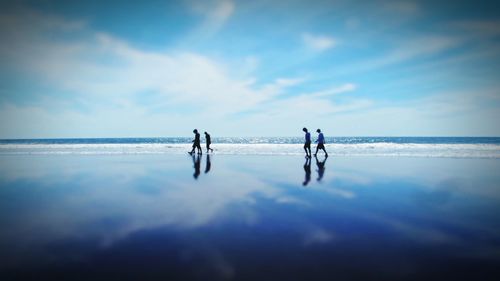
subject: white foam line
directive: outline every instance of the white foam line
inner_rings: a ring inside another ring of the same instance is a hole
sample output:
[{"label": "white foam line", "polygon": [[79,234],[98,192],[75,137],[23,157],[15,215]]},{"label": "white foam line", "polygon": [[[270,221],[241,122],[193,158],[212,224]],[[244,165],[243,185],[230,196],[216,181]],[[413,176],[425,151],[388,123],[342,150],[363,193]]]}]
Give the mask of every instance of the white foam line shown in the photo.
[{"label": "white foam line", "polygon": [[[466,158],[500,158],[500,145],[494,144],[423,144],[409,143],[405,144],[395,143],[361,143],[357,144],[327,144],[326,148],[330,155],[355,156],[376,156],[399,157],[443,157]],[[191,149],[191,144],[185,144],[141,143],[143,144],[0,144],[0,154],[183,154]],[[226,144],[212,144],[216,154],[241,155],[303,155],[302,144]]]}]

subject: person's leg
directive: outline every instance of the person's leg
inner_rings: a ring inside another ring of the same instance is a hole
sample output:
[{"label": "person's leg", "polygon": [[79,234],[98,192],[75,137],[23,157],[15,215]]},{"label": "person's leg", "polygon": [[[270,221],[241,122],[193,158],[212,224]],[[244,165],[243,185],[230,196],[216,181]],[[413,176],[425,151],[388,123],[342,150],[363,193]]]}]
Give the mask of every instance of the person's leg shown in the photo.
[{"label": "person's leg", "polygon": [[316,153],[315,151],[314,156],[316,156],[318,152],[319,148],[319,143],[316,147]]},{"label": "person's leg", "polygon": [[326,157],[328,154],[326,151],[324,144],[321,145],[321,150],[323,150],[325,154]]},{"label": "person's leg", "polygon": [[307,149],[307,144],[305,144],[304,147],[303,147],[306,154],[307,157],[309,155]]}]

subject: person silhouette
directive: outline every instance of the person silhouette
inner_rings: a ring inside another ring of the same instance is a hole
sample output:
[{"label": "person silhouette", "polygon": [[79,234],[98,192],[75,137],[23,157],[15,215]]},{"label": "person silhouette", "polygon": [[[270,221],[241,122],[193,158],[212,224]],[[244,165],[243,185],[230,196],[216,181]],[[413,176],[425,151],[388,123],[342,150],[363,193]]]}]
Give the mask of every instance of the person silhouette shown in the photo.
[{"label": "person silhouette", "polygon": [[209,151],[213,152],[213,149],[210,148],[211,140],[211,138],[209,134],[205,131],[204,134],[205,134],[206,144],[207,153],[209,153]]},{"label": "person silhouette", "polygon": [[303,167],[305,172],[305,178],[303,183],[303,186],[307,186],[311,178],[311,159],[310,157],[306,157],[306,162],[305,162]]},{"label": "person silhouette", "polygon": [[315,157],[317,154],[319,149],[322,149],[324,152],[326,157],[328,157],[328,154],[325,149],[324,145],[325,141],[324,136],[320,129],[317,129],[316,131],[318,134],[318,139],[315,141],[317,142],[316,151],[314,155]]},{"label": "person silhouette", "polygon": [[196,155],[192,154],[191,153],[194,167],[194,171],[195,169],[193,176],[195,180],[197,180],[199,175],[200,175],[200,170],[201,160],[200,155]]},{"label": "person silhouette", "polygon": [[301,129],[305,132],[305,138],[304,149],[306,153],[306,157],[311,158],[311,136],[307,129],[307,128],[303,127],[305,128]]},{"label": "person silhouette", "polygon": [[211,168],[211,163],[210,156],[208,153],[206,156],[206,161],[205,174],[209,172]]},{"label": "person silhouette", "polygon": [[198,154],[202,154],[202,151],[200,143],[200,134],[199,134],[197,129],[194,129],[193,132],[195,135],[195,137],[193,141],[192,149],[189,153],[189,154],[193,154],[195,150],[195,147],[198,151]]},{"label": "person silhouette", "polygon": [[325,167],[325,165],[327,158],[326,156],[323,161],[319,161],[317,157],[315,156],[317,168],[318,176],[317,181],[320,182],[324,175]]}]

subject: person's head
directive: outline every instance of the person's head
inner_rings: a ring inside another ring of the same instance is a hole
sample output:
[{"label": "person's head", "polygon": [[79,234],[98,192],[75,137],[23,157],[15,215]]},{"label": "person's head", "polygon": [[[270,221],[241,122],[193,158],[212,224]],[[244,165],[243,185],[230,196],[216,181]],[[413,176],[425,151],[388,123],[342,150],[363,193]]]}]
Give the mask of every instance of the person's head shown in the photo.
[{"label": "person's head", "polygon": [[307,128],[304,127],[302,130],[307,133],[308,132]]},{"label": "person's head", "polygon": [[194,128],[193,133],[197,134],[195,133],[198,133],[197,129],[195,129]]},{"label": "person's head", "polygon": [[207,135],[209,134],[205,131],[204,134]]},{"label": "person's head", "polygon": [[321,130],[319,129],[316,130],[317,133],[321,133]]}]

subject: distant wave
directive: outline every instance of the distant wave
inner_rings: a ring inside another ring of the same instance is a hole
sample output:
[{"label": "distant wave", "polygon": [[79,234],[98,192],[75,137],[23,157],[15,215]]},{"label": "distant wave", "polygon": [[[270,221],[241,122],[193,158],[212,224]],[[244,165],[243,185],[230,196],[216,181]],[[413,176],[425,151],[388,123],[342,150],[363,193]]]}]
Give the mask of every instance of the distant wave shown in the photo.
[{"label": "distant wave", "polygon": [[[328,143],[326,147],[331,156],[377,156],[400,157],[424,157],[467,158],[500,158],[500,144],[495,142],[469,143],[463,141],[452,143],[406,143],[386,142]],[[182,143],[148,142],[127,143],[119,142],[97,143],[61,142],[57,143],[43,142],[11,142],[0,143],[0,154],[105,154],[184,154],[191,149],[191,144],[187,142]],[[237,155],[303,155],[302,143],[267,143],[253,142],[240,143],[236,142],[230,143],[222,143],[216,142],[212,145],[216,154]]]},{"label": "distant wave", "polygon": [[[500,137],[326,137],[326,143],[335,144],[391,143],[406,144],[500,144]],[[0,139],[0,144],[99,144],[183,144],[191,142],[192,137],[166,137],[164,138],[76,138],[54,139]],[[303,137],[212,137],[213,143],[234,144],[299,144],[303,143]]]}]

